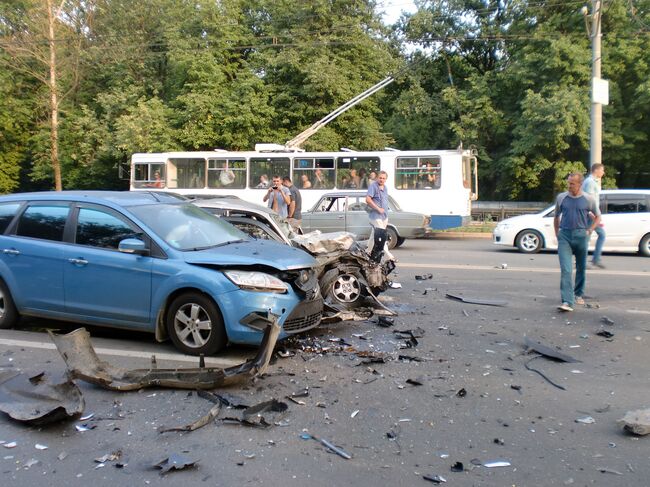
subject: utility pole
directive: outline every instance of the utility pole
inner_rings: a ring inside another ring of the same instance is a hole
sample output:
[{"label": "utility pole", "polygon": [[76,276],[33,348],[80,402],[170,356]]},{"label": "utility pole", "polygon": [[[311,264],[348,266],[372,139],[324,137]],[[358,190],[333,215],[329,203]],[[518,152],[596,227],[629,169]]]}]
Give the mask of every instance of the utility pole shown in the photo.
[{"label": "utility pole", "polygon": [[591,97],[591,121],[590,144],[590,167],[597,163],[601,163],[602,157],[602,105],[608,103],[607,96],[607,83],[601,80],[601,40],[602,36],[601,29],[602,0],[592,0],[591,25],[590,29],[587,17],[587,8],[583,7],[583,12],[587,25],[587,29],[592,41],[592,74]]}]

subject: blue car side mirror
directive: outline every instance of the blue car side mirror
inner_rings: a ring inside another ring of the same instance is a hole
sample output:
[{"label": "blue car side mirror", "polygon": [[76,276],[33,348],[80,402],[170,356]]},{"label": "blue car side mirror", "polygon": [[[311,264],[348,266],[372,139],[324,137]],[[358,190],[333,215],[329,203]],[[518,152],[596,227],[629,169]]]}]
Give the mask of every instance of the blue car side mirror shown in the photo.
[{"label": "blue car side mirror", "polygon": [[119,242],[118,249],[120,252],[127,253],[131,253],[136,254],[143,255],[148,253],[145,243],[141,240],[134,238],[128,238]]}]

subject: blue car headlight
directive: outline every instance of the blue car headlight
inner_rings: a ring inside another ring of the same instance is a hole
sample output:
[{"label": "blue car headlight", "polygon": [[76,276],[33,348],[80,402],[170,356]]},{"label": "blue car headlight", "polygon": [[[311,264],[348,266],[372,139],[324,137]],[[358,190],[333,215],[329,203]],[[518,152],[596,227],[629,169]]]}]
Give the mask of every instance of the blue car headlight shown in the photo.
[{"label": "blue car headlight", "polygon": [[265,273],[252,271],[228,270],[230,271],[224,271],[224,275],[240,288],[256,291],[281,293],[285,293],[288,291],[288,287],[286,283],[276,277]]}]

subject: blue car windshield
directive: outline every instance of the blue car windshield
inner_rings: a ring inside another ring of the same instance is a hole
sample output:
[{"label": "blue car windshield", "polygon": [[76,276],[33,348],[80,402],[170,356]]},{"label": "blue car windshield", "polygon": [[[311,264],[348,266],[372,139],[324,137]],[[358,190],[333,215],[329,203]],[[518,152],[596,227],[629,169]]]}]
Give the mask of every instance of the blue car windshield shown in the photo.
[{"label": "blue car windshield", "polygon": [[192,250],[200,250],[224,245],[228,243],[249,240],[247,235],[226,221],[191,204],[156,204],[130,207],[129,210],[171,246],[176,249],[183,251]]}]

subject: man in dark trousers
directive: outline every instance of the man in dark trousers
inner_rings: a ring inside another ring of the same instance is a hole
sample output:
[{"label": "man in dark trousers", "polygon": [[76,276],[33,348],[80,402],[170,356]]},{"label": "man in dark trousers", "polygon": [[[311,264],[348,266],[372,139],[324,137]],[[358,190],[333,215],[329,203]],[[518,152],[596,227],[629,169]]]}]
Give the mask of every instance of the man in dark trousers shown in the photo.
[{"label": "man in dark trousers", "polygon": [[[554,222],[554,228],[558,241],[558,253],[561,270],[561,295],[562,303],[557,309],[568,312],[573,310],[574,304],[584,305],[584,295],[588,245],[591,234],[601,221],[599,205],[590,195],[583,193],[582,188],[584,178],[581,173],[573,173],[568,176],[568,191],[557,195]],[[575,256],[575,264],[576,268],[575,285],[572,284],[573,256]]]},{"label": "man in dark trousers", "polygon": [[380,171],[376,181],[369,186],[366,198],[366,203],[369,208],[369,218],[371,226],[371,232],[368,244],[368,250],[371,255],[371,259],[379,263],[382,258],[382,252],[389,260],[394,260],[394,258],[387,248],[387,234],[386,230],[388,221],[388,190],[385,184],[387,179],[387,173],[384,171]]},{"label": "man in dark trousers", "polygon": [[290,201],[288,211],[288,220],[294,231],[298,233],[302,233],[300,228],[302,219],[301,212],[302,201],[300,192],[296,186],[292,182],[289,176],[284,176],[283,180],[283,184],[290,192]]}]

